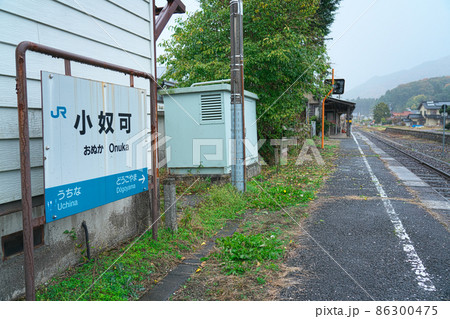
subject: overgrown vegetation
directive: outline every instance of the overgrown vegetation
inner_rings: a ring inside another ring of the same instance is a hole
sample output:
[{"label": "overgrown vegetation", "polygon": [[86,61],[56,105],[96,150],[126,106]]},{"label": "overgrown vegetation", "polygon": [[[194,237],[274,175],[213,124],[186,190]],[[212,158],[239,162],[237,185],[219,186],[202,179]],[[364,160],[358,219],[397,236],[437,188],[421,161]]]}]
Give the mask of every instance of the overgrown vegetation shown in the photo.
[{"label": "overgrown vegetation", "polygon": [[[295,165],[295,151],[287,165],[278,168],[268,166],[264,167],[262,173],[248,183],[248,190],[245,195],[238,192],[229,184],[219,185],[213,184],[208,179],[200,181],[195,194],[188,196],[197,196],[200,202],[194,206],[180,205],[178,234],[160,226],[158,242],[151,239],[153,234],[149,231],[125,244],[103,252],[94,259],[67,270],[40,287],[36,295],[38,300],[136,300],[149,288],[156,284],[168,271],[212,237],[231,219],[244,218],[237,233],[232,236],[218,240],[217,245],[219,249],[210,256],[196,276],[206,283],[212,280],[207,273],[213,274],[216,290],[204,290],[191,293],[189,289],[179,294],[180,299],[263,299],[267,297],[266,285],[282,275],[282,262],[289,249],[295,246],[293,239],[299,234],[298,223],[308,215],[306,211],[308,202],[313,198],[325,175],[330,171],[332,159],[336,149],[334,145],[327,145],[321,153],[327,163],[324,167],[310,163],[300,166]],[[237,296],[230,292],[238,283],[246,287],[242,296]],[[74,236],[75,231],[67,231],[67,236]],[[185,192],[189,188],[179,183]],[[192,283],[196,282],[195,275]]]},{"label": "overgrown vegetation", "polygon": [[54,278],[38,290],[36,300],[122,300],[137,299],[144,290],[159,280],[171,266],[182,260],[183,255],[190,252],[224,226],[227,220],[236,218],[245,211],[246,203],[245,198],[230,185],[223,186],[211,186],[208,195],[203,195],[203,199],[195,210],[191,208],[185,209],[180,224],[178,233],[174,234],[168,229],[160,228],[158,241],[152,240],[151,230],[125,245],[102,253],[97,257],[89,262],[73,268]]},{"label": "overgrown vegetation", "polygon": [[290,270],[283,262],[290,252],[297,247],[296,240],[301,231],[301,221],[308,217],[308,204],[314,197],[324,178],[332,169],[332,160],[336,153],[336,145],[328,141],[325,149],[320,151],[327,165],[321,166],[308,164],[300,166],[295,165],[295,155],[288,161],[288,165],[282,166],[278,170],[274,167],[266,166],[261,174],[248,183],[247,199],[248,207],[253,209],[245,217],[236,233],[232,236],[217,240],[216,251],[209,256],[188,283],[174,295],[173,300],[270,300],[276,298],[277,290],[283,286],[284,278]]},{"label": "overgrown vegetation", "polygon": [[[313,116],[310,119],[310,121],[315,121],[316,123],[316,134],[318,135],[319,131],[320,133],[322,129],[322,124],[321,117]],[[330,122],[325,119],[324,122],[324,129],[325,135],[327,134],[331,125],[331,122]]]},{"label": "overgrown vegetation", "polygon": [[279,240],[276,233],[245,235],[241,233],[237,233],[232,236],[217,239],[219,251],[216,255],[218,259],[224,261],[224,272],[228,275],[237,275],[245,273],[248,270],[255,264],[268,260],[277,260],[283,257],[284,252],[283,241]]},{"label": "overgrown vegetation", "polygon": [[[257,107],[258,135],[259,139],[274,139],[289,135],[292,131],[284,129],[296,128],[304,122],[301,116],[305,106],[305,95],[310,93],[316,96],[323,96],[330,88],[324,86],[324,80],[327,76],[329,68],[324,40],[334,19],[334,14],[341,0],[301,0],[291,1],[269,0],[247,0],[243,2],[245,89],[257,94],[259,98]],[[174,34],[171,39],[162,43],[166,53],[158,61],[168,67],[164,78],[178,81],[179,86],[186,87],[193,83],[230,78],[230,14],[229,1],[221,0],[199,0],[201,10],[194,13],[185,20],[181,21],[173,28]],[[274,152],[270,143],[265,143],[261,150],[263,156],[269,159]]]}]

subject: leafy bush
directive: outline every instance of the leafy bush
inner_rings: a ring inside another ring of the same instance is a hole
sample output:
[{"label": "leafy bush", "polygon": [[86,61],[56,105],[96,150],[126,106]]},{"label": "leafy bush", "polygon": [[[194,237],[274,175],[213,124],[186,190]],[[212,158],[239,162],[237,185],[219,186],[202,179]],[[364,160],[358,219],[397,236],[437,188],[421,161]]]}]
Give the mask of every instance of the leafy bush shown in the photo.
[{"label": "leafy bush", "polygon": [[249,197],[249,207],[257,209],[271,209],[278,210],[280,207],[295,206],[301,203],[304,203],[314,198],[314,192],[303,190],[292,185],[273,185],[269,181],[255,183],[257,182],[252,181],[247,184],[247,194]]},{"label": "leafy bush", "polygon": [[[321,118],[320,118],[316,116],[312,116],[310,119],[310,121],[315,121],[316,123],[316,132],[318,136],[320,131],[321,132],[322,127],[322,123]],[[332,123],[326,120],[324,122],[324,129],[325,135],[326,135]]]},{"label": "leafy bush", "polygon": [[224,261],[225,265],[224,269],[227,275],[234,274],[242,274],[248,270],[257,262],[261,262],[267,260],[275,260],[279,259],[283,256],[284,252],[283,242],[277,238],[275,233],[264,234],[246,235],[240,233],[236,233],[232,236],[217,239],[218,246],[221,250],[216,256],[223,261]]}]

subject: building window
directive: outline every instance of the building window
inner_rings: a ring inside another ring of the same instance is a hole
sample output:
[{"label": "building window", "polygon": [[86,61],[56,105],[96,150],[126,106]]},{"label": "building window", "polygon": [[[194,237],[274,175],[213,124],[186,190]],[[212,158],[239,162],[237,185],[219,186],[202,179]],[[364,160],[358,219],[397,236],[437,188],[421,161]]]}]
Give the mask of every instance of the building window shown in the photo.
[{"label": "building window", "polygon": [[[23,231],[20,231],[9,235],[3,236],[1,240],[3,256],[3,261],[10,257],[16,255],[23,253]],[[36,248],[44,244],[44,225],[40,225],[33,229],[33,233],[34,247]]]}]

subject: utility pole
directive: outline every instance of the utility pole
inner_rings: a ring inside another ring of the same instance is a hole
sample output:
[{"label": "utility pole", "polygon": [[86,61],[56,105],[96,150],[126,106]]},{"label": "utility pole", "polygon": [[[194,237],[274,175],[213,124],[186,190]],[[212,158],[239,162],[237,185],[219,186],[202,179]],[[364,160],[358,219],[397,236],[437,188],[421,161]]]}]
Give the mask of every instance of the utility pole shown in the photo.
[{"label": "utility pole", "polygon": [[245,138],[244,107],[243,47],[243,5],[242,0],[230,0],[231,39],[231,121],[232,125],[231,129],[232,149],[232,167],[231,176],[232,184],[236,187],[238,191],[244,192],[246,188],[245,149],[244,142]]},{"label": "utility pole", "polygon": [[447,111],[448,109],[446,104],[444,104],[443,106],[442,104],[443,116],[443,128],[442,145],[442,156],[444,159],[445,153],[445,131],[446,121]]},{"label": "utility pole", "polygon": [[334,89],[334,69],[332,69],[332,81],[331,83],[333,87],[324,98],[322,102],[322,120],[321,135],[322,133],[321,140],[321,148],[324,149],[324,140],[325,128],[324,130],[325,122],[325,101],[328,97],[329,95],[333,93]]}]

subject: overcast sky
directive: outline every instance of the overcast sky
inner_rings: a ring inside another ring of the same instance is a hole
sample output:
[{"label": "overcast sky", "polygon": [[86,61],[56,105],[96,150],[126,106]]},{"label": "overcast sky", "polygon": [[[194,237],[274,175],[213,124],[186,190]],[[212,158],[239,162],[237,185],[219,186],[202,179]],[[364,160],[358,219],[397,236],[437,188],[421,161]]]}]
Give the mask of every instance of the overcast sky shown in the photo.
[{"label": "overcast sky", "polygon": [[[196,0],[182,0],[186,7],[186,14],[176,14],[172,17],[167,25],[163,31],[160,37],[157,42],[157,56],[158,56],[164,52],[163,48],[161,48],[159,44],[164,40],[170,38],[173,32],[172,32],[170,27],[175,25],[176,23],[176,19],[179,18],[183,19],[187,17],[187,15],[187,14],[195,12],[196,11],[200,9],[199,2]],[[156,5],[162,7],[167,3],[167,0],[156,0]]]},{"label": "overcast sky", "polygon": [[[346,91],[363,83],[374,76],[379,76],[414,67],[424,62],[433,60],[450,55],[450,0],[342,0],[329,36],[334,39],[328,42],[328,51],[332,65],[335,69],[336,78],[346,78]],[[198,0],[183,0],[189,13],[199,9]],[[169,38],[171,33],[167,26],[160,38]],[[166,0],[157,0],[157,5],[163,6]],[[162,48],[157,47],[158,55],[162,52]],[[171,18],[170,25],[174,24],[175,18]],[[186,15],[176,15],[177,18]]]},{"label": "overcast sky", "polygon": [[434,60],[450,55],[450,0],[342,0],[340,8],[337,12],[330,36],[334,39],[328,42],[328,52],[332,65],[335,69],[335,75],[346,79],[346,90],[363,83],[375,75],[379,76],[410,68],[427,61]]}]

